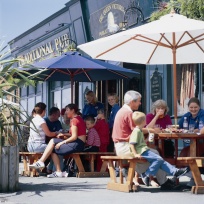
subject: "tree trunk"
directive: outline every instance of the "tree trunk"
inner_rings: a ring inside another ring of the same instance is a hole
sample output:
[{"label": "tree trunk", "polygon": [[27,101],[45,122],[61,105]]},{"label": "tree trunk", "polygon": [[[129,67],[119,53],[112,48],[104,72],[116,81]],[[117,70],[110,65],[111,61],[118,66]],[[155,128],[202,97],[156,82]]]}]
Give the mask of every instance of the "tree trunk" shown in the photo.
[{"label": "tree trunk", "polygon": [[18,146],[2,146],[4,147],[0,147],[1,148],[0,161],[0,192],[14,192],[18,190],[19,178],[19,150]]}]

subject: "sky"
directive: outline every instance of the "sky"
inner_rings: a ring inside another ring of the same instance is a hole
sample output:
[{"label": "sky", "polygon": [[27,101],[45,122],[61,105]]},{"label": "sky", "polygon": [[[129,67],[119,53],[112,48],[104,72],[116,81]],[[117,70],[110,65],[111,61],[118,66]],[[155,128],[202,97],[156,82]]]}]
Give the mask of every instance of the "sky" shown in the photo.
[{"label": "sky", "polygon": [[34,26],[40,22],[61,9],[65,7],[65,3],[69,2],[69,0],[0,0],[0,40],[1,44],[3,41],[6,43],[13,39]]}]

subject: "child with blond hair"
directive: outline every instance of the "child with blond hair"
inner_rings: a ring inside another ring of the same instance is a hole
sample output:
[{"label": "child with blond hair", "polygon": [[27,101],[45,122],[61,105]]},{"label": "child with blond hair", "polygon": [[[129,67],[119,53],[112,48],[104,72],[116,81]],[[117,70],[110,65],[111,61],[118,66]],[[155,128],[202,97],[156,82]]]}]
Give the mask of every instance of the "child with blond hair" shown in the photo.
[{"label": "child with blond hair", "polygon": [[130,149],[132,153],[135,157],[141,157],[146,159],[150,164],[149,168],[144,172],[141,175],[143,181],[146,186],[149,186],[150,178],[150,176],[155,176],[159,169],[161,169],[166,172],[170,175],[172,175],[178,178],[188,172],[188,168],[186,168],[178,169],[173,166],[167,162],[160,156],[151,151],[149,147],[147,146],[142,130],[146,124],[146,117],[144,113],[137,111],[132,114],[132,117],[133,121],[136,125],[136,126],[132,132],[130,138],[129,142],[130,144]]}]

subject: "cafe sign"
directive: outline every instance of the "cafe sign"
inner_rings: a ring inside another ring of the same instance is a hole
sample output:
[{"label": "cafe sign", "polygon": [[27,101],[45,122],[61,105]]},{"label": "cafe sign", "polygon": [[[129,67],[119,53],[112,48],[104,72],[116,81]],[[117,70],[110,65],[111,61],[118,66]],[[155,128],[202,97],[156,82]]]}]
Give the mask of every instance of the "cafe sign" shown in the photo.
[{"label": "cafe sign", "polygon": [[69,46],[69,44],[71,41],[69,40],[70,38],[68,34],[65,34],[61,36],[57,38],[56,38],[52,41],[46,43],[34,49],[23,55],[17,57],[21,59],[19,62],[19,66],[21,66],[25,64],[29,64],[34,62],[40,59],[48,57],[49,55],[53,53],[54,54],[59,53],[63,49]]},{"label": "cafe sign", "polygon": [[152,102],[156,102],[154,101],[158,100],[162,98],[162,77],[160,73],[159,71],[158,73],[158,68],[155,68],[155,70],[152,75],[150,79],[151,89],[151,96]]},{"label": "cafe sign", "polygon": [[91,14],[90,15],[90,21],[91,33],[93,38],[96,39],[107,36],[114,33],[118,31],[122,28],[123,24],[125,11],[127,7],[129,2],[128,1],[120,0],[116,0],[102,8]]}]

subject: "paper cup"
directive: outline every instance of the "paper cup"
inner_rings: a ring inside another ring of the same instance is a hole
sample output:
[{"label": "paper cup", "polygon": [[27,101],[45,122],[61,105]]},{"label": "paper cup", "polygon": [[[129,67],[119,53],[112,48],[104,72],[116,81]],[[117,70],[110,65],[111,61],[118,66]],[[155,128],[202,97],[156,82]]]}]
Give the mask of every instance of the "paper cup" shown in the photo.
[{"label": "paper cup", "polygon": [[154,140],[154,133],[149,133],[148,141],[151,142],[155,141]]}]

